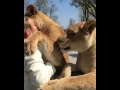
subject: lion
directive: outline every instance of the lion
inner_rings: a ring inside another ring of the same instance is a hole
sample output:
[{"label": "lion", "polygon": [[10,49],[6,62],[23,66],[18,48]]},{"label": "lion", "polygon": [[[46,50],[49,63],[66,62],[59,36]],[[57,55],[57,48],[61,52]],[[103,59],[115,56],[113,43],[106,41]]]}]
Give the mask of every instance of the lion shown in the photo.
[{"label": "lion", "polygon": [[[33,20],[34,24],[37,28],[37,29],[45,34],[50,38],[54,40],[55,43],[58,43],[56,41],[58,38],[59,37],[65,33],[64,31],[59,25],[46,15],[37,10],[35,6],[33,5],[28,5],[26,9],[26,11],[25,16],[28,17]],[[69,54],[67,53],[65,53],[63,54],[66,62],[69,62]]]},{"label": "lion", "polygon": [[[94,20],[89,20],[87,21],[81,22],[71,26],[68,28],[66,34],[62,36],[58,39],[59,45],[61,48],[62,52],[74,51],[78,51],[78,55],[76,64],[68,63],[64,68],[62,74],[66,72],[68,73],[69,77],[67,75],[66,79],[65,77],[63,77],[60,79],[52,80],[47,83],[44,84],[40,86],[40,90],[96,90],[96,21]],[[81,71],[85,74],[81,75],[75,76],[72,76],[69,74],[73,71]],[[71,72],[70,71],[71,69]]]},{"label": "lion", "polygon": [[[59,46],[58,43],[54,42],[54,40],[50,38],[45,34],[40,31],[38,31],[34,33],[28,37],[29,38],[24,39],[24,43],[26,46],[25,50],[27,50],[26,54],[27,53],[30,53],[31,55],[32,50],[33,52],[33,53],[35,52],[37,48],[38,48],[43,55],[45,55],[45,56],[47,60],[48,61],[52,63],[55,67],[60,69],[61,68],[62,70],[63,66],[68,62],[66,62],[64,57],[62,51],[61,51]],[[31,47],[32,48],[27,48],[27,47]],[[31,49],[35,49],[33,50]]]},{"label": "lion", "polygon": [[[38,47],[42,54],[42,59],[43,57],[44,63],[45,63],[49,61],[50,62],[54,65],[57,70],[57,71],[53,77],[50,79],[54,79],[57,78],[62,70],[63,66],[67,63],[64,57],[62,52],[61,51],[59,46],[57,42],[56,42],[51,38],[50,38],[45,34],[40,31],[38,31],[36,27],[32,27],[35,25],[33,25],[33,21],[28,17],[24,17],[24,41],[25,43],[24,42],[24,46],[27,46],[25,45],[26,43],[30,43],[33,42],[33,44],[31,44],[31,47],[35,47],[36,47],[36,48],[34,48],[33,48],[30,53],[30,49],[28,53],[26,50],[27,48],[24,47],[24,53],[28,55],[30,55],[36,51],[36,50],[37,46]],[[39,42],[41,43],[37,45],[38,42]],[[44,39],[44,43],[43,41]]]}]

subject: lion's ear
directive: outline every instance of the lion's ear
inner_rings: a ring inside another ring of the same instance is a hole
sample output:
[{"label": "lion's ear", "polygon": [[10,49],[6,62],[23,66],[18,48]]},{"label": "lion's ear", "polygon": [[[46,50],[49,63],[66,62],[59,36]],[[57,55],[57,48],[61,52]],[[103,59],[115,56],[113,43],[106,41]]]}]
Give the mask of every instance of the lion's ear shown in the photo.
[{"label": "lion's ear", "polygon": [[90,34],[91,34],[96,26],[96,21],[94,20],[90,20],[86,21],[86,22],[82,29],[85,33]]},{"label": "lion's ear", "polygon": [[35,6],[33,5],[28,5],[26,9],[26,13],[25,16],[29,16],[28,17],[36,14],[37,12],[37,10]]}]

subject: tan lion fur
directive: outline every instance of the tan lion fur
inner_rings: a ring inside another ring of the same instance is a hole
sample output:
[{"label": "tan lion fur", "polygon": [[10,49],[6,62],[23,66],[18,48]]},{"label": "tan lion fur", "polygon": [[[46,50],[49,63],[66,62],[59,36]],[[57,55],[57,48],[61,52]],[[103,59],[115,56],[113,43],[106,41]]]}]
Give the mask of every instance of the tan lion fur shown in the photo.
[{"label": "tan lion fur", "polygon": [[[74,51],[72,50],[78,51],[78,55],[76,64],[75,65],[70,63],[65,66],[62,73],[63,74],[65,73],[69,75],[65,78],[60,79],[52,80],[47,83],[44,84],[40,86],[40,90],[96,90],[96,21],[92,20],[88,20],[90,21],[81,22],[71,26],[67,29],[66,35],[61,36],[58,40],[59,42],[59,44],[63,52]],[[72,71],[80,71],[84,73],[83,75],[73,76],[70,77]]]},{"label": "tan lion fur", "polygon": [[[30,5],[28,6],[27,7],[25,16],[28,17],[33,20],[34,24],[35,24],[39,31],[41,31],[45,34],[50,38],[54,40],[55,43],[58,38],[59,37],[65,33],[63,29],[55,22],[46,15],[37,10],[35,6],[31,5]],[[69,62],[69,57],[68,53],[64,53],[63,55],[64,55],[66,62]]]}]

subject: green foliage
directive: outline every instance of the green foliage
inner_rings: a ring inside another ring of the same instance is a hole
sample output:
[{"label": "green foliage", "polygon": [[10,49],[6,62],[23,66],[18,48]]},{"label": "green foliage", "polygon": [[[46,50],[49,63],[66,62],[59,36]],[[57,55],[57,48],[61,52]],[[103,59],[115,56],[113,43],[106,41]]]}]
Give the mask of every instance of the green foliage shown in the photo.
[{"label": "green foliage", "polygon": [[38,10],[47,15],[49,6],[48,1],[49,0],[36,0],[36,2],[35,3]]},{"label": "green foliage", "polygon": [[36,0],[36,6],[38,10],[47,15],[53,20],[57,22],[58,18],[57,14],[56,16],[55,13],[58,9],[57,7],[52,0]]},{"label": "green foliage", "polygon": [[96,0],[72,0],[71,5],[72,5],[78,8],[81,8],[82,12],[81,13],[80,19],[81,17],[81,21],[87,21],[89,19],[96,19]]}]

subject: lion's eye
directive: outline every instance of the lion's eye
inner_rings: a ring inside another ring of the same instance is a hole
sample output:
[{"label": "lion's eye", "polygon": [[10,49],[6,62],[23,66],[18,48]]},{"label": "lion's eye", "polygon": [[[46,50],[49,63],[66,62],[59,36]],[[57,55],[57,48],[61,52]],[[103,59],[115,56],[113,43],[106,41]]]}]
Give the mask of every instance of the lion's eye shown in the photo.
[{"label": "lion's eye", "polygon": [[73,33],[70,33],[69,36],[72,37],[76,34]]},{"label": "lion's eye", "polygon": [[76,34],[72,32],[68,34],[68,38],[73,38],[75,35]]}]

